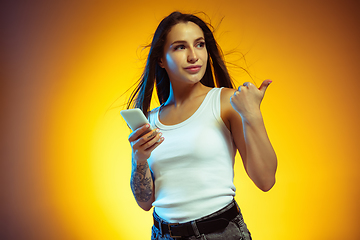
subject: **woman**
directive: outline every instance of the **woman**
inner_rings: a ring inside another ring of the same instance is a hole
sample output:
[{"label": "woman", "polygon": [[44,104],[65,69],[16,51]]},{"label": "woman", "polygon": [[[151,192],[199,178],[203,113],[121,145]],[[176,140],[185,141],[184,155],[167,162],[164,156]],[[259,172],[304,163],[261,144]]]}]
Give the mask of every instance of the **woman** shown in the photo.
[{"label": "woman", "polygon": [[[277,158],[267,135],[260,110],[260,104],[271,80],[265,80],[258,90],[252,83],[245,83],[235,90],[212,32],[204,22],[196,16],[174,12],[161,21],[154,35],[145,69],[140,82],[130,99],[128,107],[139,107],[149,119],[150,125],[144,125],[130,134],[129,139],[132,149],[132,165],[131,187],[135,198],[139,206],[148,212],[154,205],[154,225],[152,229],[152,239],[252,239],[244,221],[239,208],[234,200],[235,192],[233,167],[236,150],[240,153],[246,172],[259,189],[269,191],[274,184],[277,165]],[[149,108],[154,84],[161,106],[151,111]],[[142,136],[151,127],[151,131]]]}]

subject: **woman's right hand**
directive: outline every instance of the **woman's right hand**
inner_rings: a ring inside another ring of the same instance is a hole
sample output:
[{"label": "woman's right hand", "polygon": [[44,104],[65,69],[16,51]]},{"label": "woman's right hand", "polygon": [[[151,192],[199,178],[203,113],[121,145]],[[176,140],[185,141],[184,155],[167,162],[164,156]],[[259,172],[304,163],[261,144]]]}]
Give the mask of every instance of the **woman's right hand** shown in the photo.
[{"label": "woman's right hand", "polygon": [[132,149],[133,159],[137,163],[142,163],[146,161],[150,156],[152,151],[164,141],[164,137],[161,137],[162,135],[158,128],[149,131],[150,125],[146,124],[141,127],[135,130],[130,134],[128,139],[131,145]]}]

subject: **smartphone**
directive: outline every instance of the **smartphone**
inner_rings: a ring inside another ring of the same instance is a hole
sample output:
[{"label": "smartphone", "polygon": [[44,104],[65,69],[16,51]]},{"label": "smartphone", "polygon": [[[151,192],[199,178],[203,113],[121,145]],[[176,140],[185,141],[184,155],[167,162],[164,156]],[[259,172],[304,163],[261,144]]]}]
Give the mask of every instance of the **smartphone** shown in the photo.
[{"label": "smartphone", "polygon": [[[120,111],[121,116],[122,116],[128,125],[133,131],[142,126],[149,123],[147,119],[143,113],[139,108],[135,108],[133,109],[129,109]],[[146,131],[146,133],[152,130],[150,126],[149,131]]]}]

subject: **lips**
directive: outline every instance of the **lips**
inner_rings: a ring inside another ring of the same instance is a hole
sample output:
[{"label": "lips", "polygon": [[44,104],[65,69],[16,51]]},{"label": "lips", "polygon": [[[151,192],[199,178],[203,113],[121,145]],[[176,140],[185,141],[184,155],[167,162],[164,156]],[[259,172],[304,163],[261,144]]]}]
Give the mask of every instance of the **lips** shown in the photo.
[{"label": "lips", "polygon": [[196,73],[200,71],[201,67],[201,65],[194,65],[192,66],[191,66],[184,68],[187,72],[192,73]]}]

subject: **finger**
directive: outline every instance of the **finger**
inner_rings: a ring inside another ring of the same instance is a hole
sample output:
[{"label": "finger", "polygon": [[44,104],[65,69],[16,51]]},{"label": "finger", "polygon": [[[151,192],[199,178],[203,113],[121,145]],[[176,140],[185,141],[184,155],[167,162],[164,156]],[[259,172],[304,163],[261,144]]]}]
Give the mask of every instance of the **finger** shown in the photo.
[{"label": "finger", "polygon": [[250,82],[246,82],[242,85],[249,88],[249,86],[252,84]]},{"label": "finger", "polygon": [[143,134],[150,130],[150,125],[148,124],[146,124],[141,127],[137,129],[130,134],[128,139],[129,141],[130,142],[135,141],[137,139]]},{"label": "finger", "polygon": [[141,145],[143,138],[139,139],[132,147],[134,152],[142,152],[142,154],[146,155],[150,155],[152,151],[153,150],[164,141],[164,137],[161,136],[163,135],[159,132],[157,135],[148,141],[147,141],[142,144]]},{"label": "finger", "polygon": [[160,137],[163,135],[160,133],[159,134],[155,136],[155,137],[148,141],[144,144],[139,146],[136,146],[140,140],[140,138],[132,147],[134,156],[138,159],[143,159],[145,160],[149,158],[153,150],[158,146],[164,141],[164,137]]},{"label": "finger", "polygon": [[151,131],[142,136],[132,143],[132,145],[133,149],[137,149],[139,148],[154,138],[160,133],[159,130],[160,129],[155,129]]},{"label": "finger", "polygon": [[150,141],[148,140],[152,139],[157,136],[160,132],[161,131],[157,128],[153,130],[143,136],[143,139],[145,139],[145,141]]},{"label": "finger", "polygon": [[264,94],[267,88],[270,84],[272,81],[270,80],[265,80],[265,82],[264,80],[259,88],[260,91]]},{"label": "finger", "polygon": [[149,152],[149,151],[151,152],[164,141],[164,136],[163,138],[161,133],[160,132],[157,136],[148,142],[143,146],[145,149],[145,151]]},{"label": "finger", "polygon": [[164,138],[163,137],[159,139],[156,143],[146,150],[146,151],[150,151],[151,152],[157,147],[164,141]]}]

